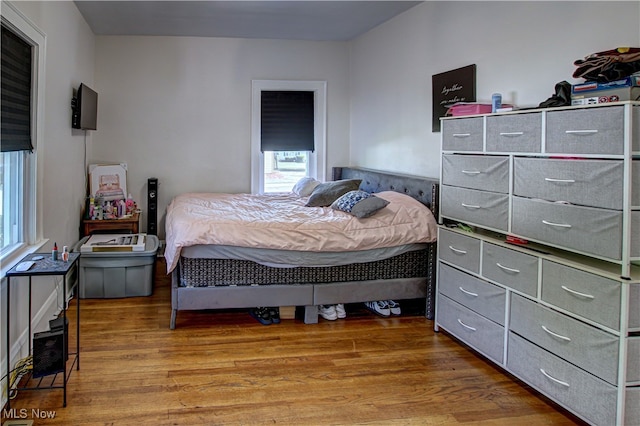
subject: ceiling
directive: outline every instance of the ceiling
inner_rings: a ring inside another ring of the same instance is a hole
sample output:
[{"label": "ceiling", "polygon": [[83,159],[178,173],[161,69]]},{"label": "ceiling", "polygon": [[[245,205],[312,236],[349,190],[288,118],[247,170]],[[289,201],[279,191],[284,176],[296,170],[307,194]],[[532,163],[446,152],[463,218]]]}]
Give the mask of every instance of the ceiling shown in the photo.
[{"label": "ceiling", "polygon": [[75,4],[96,35],[135,35],[226,37],[335,41],[351,40],[399,14],[423,2],[417,1],[277,1],[270,0],[254,1],[92,1],[76,0]]}]

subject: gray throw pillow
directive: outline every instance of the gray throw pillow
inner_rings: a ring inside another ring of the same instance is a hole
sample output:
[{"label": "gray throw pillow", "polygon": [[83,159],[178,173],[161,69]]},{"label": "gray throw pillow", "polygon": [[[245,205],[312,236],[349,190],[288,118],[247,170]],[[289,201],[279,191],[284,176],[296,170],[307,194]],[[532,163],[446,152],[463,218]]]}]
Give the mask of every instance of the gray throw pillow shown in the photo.
[{"label": "gray throw pillow", "polygon": [[306,205],[309,207],[324,207],[329,206],[337,199],[346,193],[350,191],[358,189],[362,179],[347,179],[322,183],[314,189]]},{"label": "gray throw pillow", "polygon": [[389,201],[383,199],[361,190],[347,192],[333,203],[330,208],[348,213],[358,218],[365,218],[370,216],[377,212],[389,204]]}]

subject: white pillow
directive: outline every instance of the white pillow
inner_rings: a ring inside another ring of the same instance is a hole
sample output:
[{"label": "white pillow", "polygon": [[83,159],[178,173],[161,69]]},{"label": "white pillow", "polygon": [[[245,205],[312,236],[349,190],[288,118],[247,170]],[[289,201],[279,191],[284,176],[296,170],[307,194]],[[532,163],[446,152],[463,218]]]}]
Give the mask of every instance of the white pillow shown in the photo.
[{"label": "white pillow", "polygon": [[292,192],[299,196],[304,197],[311,195],[312,191],[321,183],[314,178],[306,176],[302,178],[296,183],[292,189]]}]

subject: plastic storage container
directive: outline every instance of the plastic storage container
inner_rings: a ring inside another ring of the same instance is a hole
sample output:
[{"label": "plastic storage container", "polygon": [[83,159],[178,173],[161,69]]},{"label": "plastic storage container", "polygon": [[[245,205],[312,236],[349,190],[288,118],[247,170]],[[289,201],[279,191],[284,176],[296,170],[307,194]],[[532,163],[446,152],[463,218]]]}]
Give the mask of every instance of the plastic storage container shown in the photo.
[{"label": "plastic storage container", "polygon": [[[159,245],[157,236],[146,234],[145,251],[124,251],[82,253],[79,262],[79,275],[80,279],[79,294],[80,298],[118,298],[144,296],[150,296],[153,291],[153,283],[156,255]],[[74,247],[73,252],[80,252],[80,247],[89,239],[89,236],[82,238]]]}]

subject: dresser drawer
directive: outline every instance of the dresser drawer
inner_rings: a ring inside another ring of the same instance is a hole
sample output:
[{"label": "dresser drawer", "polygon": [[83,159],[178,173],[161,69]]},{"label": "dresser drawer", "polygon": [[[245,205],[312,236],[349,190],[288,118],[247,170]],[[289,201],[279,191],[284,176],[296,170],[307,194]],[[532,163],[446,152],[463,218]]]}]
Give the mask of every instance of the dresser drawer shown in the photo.
[{"label": "dresser drawer", "polygon": [[439,325],[450,333],[491,359],[499,363],[503,363],[504,341],[504,328],[444,296],[439,294],[437,300],[437,320]]},{"label": "dresser drawer", "polygon": [[443,260],[475,273],[479,273],[480,255],[480,240],[441,228],[439,228],[438,242],[439,258]]},{"label": "dresser drawer", "polygon": [[633,133],[632,138],[632,150],[640,153],[640,132],[636,131],[640,128],[640,106],[633,106],[633,117],[632,121],[633,125],[633,129],[637,129]]},{"label": "dresser drawer", "polygon": [[600,425],[616,425],[616,411],[617,391],[616,387],[586,372],[564,360],[527,341],[513,332],[509,332],[507,366],[509,370],[532,386],[565,406],[593,424]]},{"label": "dresser drawer", "polygon": [[552,201],[564,201],[575,204],[611,209],[621,210],[623,206],[623,173],[624,165],[622,161],[610,160],[565,160],[522,158],[514,158],[514,194],[519,196],[544,199]]},{"label": "dresser drawer", "polygon": [[486,150],[489,152],[541,152],[542,118],[542,113],[534,113],[530,114],[519,114],[499,116],[487,116],[486,142]]},{"label": "dresser drawer", "polygon": [[510,330],[543,348],[612,384],[617,384],[619,345],[618,337],[564,315],[517,295],[513,295],[511,302],[511,311]]},{"label": "dresser drawer", "polygon": [[508,214],[508,195],[442,185],[441,190],[441,216],[507,232]]},{"label": "dresser drawer", "polygon": [[634,258],[640,258],[640,211],[632,211],[630,216],[631,226],[631,241],[630,256]]},{"label": "dresser drawer", "polygon": [[443,155],[442,164],[442,184],[473,189],[479,189],[494,192],[508,193],[509,189],[509,157],[473,155]]},{"label": "dresser drawer", "polygon": [[440,263],[438,273],[438,289],[439,293],[446,296],[485,317],[499,324],[504,325],[506,300],[506,291],[499,287],[456,269],[448,265]]},{"label": "dresser drawer", "polygon": [[624,154],[624,106],[595,108],[573,110],[551,111],[547,113],[546,126],[546,152],[551,153],[584,154]]},{"label": "dresser drawer", "polygon": [[640,336],[628,337],[627,367],[627,381],[631,383],[631,382],[637,385],[640,384]]},{"label": "dresser drawer", "polygon": [[483,117],[474,117],[472,118],[467,118],[451,120],[444,120],[441,122],[442,126],[442,150],[467,151],[482,151],[483,147]]},{"label": "dresser drawer", "polygon": [[638,419],[640,419],[640,387],[635,387],[631,388],[627,388],[625,402],[626,400],[625,411],[625,419],[624,424],[630,426],[638,423]]},{"label": "dresser drawer", "polygon": [[[633,206],[640,207],[640,160],[633,160],[632,163],[632,188],[631,205]],[[640,134],[640,131],[635,132]]]},{"label": "dresser drawer", "polygon": [[534,297],[537,295],[538,277],[538,258],[533,256],[488,243],[483,244],[482,269],[482,275],[487,278],[516,290]]},{"label": "dresser drawer", "polygon": [[622,211],[608,210],[572,205],[568,205],[539,200],[518,197],[514,196],[512,202],[513,213],[512,226],[512,233],[528,238],[595,255],[617,260],[621,259],[621,239]]},{"label": "dresser drawer", "polygon": [[620,327],[620,317],[621,283],[574,268],[547,260],[543,260],[542,269],[542,288],[541,299],[551,304],[616,330]]}]

